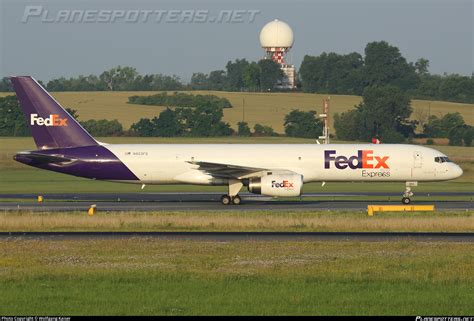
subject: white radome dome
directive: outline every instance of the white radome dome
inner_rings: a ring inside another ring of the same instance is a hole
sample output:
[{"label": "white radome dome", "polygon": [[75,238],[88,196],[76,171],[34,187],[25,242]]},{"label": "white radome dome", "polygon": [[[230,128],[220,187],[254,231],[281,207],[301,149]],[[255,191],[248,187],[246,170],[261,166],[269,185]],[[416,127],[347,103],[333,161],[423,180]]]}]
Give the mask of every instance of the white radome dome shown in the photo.
[{"label": "white radome dome", "polygon": [[293,32],[289,25],[286,23],[277,19],[265,24],[260,33],[260,42],[262,47],[265,48],[278,47],[289,48],[293,46],[294,40]]}]

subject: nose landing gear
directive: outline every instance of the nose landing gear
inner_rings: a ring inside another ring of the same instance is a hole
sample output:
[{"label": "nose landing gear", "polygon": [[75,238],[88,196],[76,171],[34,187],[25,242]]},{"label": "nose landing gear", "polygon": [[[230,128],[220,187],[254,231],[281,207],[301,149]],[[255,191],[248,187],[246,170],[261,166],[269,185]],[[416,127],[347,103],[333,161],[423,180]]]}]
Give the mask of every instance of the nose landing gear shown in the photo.
[{"label": "nose landing gear", "polygon": [[406,182],[406,186],[405,191],[403,194],[402,201],[403,204],[407,205],[411,203],[411,197],[415,194],[411,191],[411,187],[417,186],[417,182]]}]

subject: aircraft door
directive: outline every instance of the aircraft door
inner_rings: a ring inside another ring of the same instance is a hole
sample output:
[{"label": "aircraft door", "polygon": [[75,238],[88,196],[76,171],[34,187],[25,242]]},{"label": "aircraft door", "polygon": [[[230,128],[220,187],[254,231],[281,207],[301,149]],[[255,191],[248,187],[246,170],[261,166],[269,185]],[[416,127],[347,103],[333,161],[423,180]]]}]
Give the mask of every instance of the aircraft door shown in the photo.
[{"label": "aircraft door", "polygon": [[415,151],[413,156],[414,158],[414,168],[421,168],[422,166],[422,162],[423,158],[421,152],[417,151]]}]

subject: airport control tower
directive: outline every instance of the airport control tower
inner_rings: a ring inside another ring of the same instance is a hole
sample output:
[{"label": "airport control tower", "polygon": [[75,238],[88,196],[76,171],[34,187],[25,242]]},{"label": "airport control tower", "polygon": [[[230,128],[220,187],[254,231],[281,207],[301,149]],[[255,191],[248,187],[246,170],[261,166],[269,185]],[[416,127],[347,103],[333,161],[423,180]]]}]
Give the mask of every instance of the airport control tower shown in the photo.
[{"label": "airport control tower", "polygon": [[288,64],[287,59],[287,54],[293,45],[294,41],[293,31],[288,24],[282,21],[275,19],[264,26],[260,33],[260,43],[265,52],[265,59],[271,59],[279,64],[284,74],[282,82],[278,84],[278,87],[284,89],[294,89],[296,86],[296,74],[294,65]]}]

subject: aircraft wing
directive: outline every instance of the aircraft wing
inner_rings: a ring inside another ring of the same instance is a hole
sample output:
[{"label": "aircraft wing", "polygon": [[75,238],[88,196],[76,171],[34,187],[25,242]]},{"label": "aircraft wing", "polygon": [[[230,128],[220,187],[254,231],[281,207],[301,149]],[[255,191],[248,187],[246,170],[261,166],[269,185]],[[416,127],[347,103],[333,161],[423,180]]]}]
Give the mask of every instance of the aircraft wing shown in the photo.
[{"label": "aircraft wing", "polygon": [[262,176],[261,172],[269,170],[264,168],[258,168],[227,164],[207,162],[197,161],[189,161],[188,163],[199,166],[198,169],[211,175],[215,177],[228,178],[243,179],[245,178]]}]

